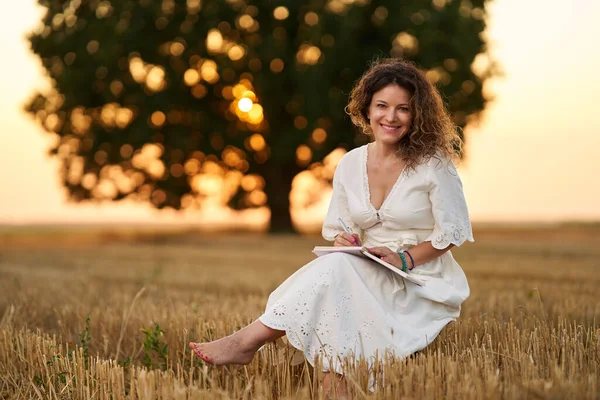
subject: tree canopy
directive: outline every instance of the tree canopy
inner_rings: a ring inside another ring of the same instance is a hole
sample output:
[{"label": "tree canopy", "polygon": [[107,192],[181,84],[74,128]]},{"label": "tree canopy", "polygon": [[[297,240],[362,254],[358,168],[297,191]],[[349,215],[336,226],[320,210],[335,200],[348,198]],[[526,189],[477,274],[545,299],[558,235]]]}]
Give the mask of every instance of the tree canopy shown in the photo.
[{"label": "tree canopy", "polygon": [[271,230],[290,230],[289,197],[292,179],[305,168],[319,166],[325,156],[339,146],[349,148],[365,143],[367,138],[352,127],[344,111],[350,89],[374,57],[402,57],[415,61],[441,89],[455,122],[462,128],[484,108],[483,81],[493,74],[493,65],[485,60],[485,0],[457,0],[371,1],[367,0],[223,1],[180,0],[61,1],[39,0],[48,10],[40,26],[29,38],[33,52],[39,56],[53,84],[51,93],[36,93],[26,108],[57,140],[50,153],[60,160],[62,181],[73,201],[137,199],[161,208],[201,207],[210,195],[235,209],[268,206],[271,210]]}]

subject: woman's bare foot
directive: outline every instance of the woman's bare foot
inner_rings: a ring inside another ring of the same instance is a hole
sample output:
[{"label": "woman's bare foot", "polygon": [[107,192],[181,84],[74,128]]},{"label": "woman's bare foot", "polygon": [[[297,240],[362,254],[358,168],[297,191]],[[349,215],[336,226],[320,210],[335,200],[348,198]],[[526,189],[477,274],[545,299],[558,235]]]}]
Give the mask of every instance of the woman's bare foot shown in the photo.
[{"label": "woman's bare foot", "polygon": [[233,364],[246,365],[250,363],[259,347],[254,346],[250,343],[244,343],[243,338],[239,338],[239,335],[234,334],[215,341],[204,343],[196,343],[192,342],[188,345],[200,358],[209,363],[215,365],[222,365]]},{"label": "woman's bare foot", "polygon": [[323,391],[327,399],[332,399],[345,400],[350,399],[348,391],[347,383],[342,375],[340,375],[333,373],[325,373],[323,380]]},{"label": "woman's bare foot", "polygon": [[285,331],[276,330],[268,327],[257,320],[234,334],[218,340],[206,343],[197,343],[191,342],[189,345],[195,354],[210,364],[217,365],[236,364],[245,365],[249,364],[260,347],[266,343],[285,335]]}]

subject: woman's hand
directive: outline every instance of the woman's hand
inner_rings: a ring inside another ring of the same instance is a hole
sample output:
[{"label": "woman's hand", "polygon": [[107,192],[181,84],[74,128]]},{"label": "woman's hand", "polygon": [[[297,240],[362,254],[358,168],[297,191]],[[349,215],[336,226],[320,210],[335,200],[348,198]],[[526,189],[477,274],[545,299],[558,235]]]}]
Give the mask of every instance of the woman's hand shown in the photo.
[{"label": "woman's hand", "polygon": [[[386,247],[373,247],[368,249],[369,252],[377,256],[382,260],[402,270],[402,261],[398,253],[395,252]],[[407,268],[410,269],[410,263],[407,263]]]},{"label": "woman's hand", "polygon": [[334,242],[334,246],[360,246],[361,244],[360,240],[359,235],[355,233],[351,235],[345,232],[342,232],[336,236]]}]

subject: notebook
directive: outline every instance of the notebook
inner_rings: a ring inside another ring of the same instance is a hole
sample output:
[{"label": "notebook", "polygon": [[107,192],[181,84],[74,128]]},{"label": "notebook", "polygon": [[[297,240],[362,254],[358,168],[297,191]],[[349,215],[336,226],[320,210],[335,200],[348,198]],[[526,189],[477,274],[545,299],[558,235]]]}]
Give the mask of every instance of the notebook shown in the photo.
[{"label": "notebook", "polygon": [[366,247],[358,246],[315,246],[312,252],[319,257],[332,253],[340,252],[355,255],[361,257],[370,259],[389,269],[403,278],[420,286],[426,285],[424,281],[416,277],[408,272],[404,272],[400,269],[387,262],[382,260],[377,256],[369,252]]}]

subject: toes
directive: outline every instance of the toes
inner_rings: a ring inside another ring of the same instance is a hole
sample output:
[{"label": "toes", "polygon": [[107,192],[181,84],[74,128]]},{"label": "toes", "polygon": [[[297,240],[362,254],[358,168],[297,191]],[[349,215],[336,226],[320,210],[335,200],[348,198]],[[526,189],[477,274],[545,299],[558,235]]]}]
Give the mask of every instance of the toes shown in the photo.
[{"label": "toes", "polygon": [[203,360],[209,363],[214,364],[214,360],[210,357],[202,353],[198,347],[198,344],[190,341],[189,346],[196,355]]},{"label": "toes", "polygon": [[203,360],[211,364],[214,364],[214,360],[211,358],[205,355],[201,352],[195,348],[194,353]]}]

